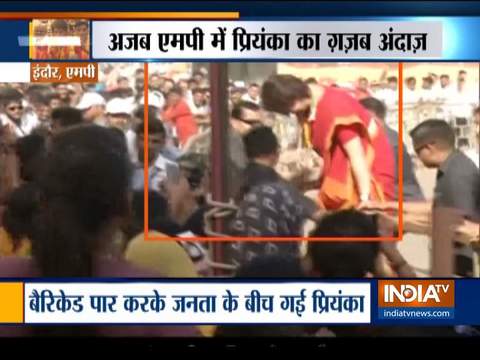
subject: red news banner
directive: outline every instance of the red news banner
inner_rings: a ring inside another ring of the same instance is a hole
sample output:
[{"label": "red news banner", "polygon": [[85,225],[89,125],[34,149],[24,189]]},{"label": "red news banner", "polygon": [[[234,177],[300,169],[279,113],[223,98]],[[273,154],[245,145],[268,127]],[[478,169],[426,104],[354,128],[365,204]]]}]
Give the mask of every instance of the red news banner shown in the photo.
[{"label": "red news banner", "polygon": [[41,63],[35,62],[30,64],[30,79],[32,83],[66,83],[75,82],[94,83],[98,82],[98,63],[74,63],[70,62],[66,63],[60,63],[56,62],[50,63]]}]

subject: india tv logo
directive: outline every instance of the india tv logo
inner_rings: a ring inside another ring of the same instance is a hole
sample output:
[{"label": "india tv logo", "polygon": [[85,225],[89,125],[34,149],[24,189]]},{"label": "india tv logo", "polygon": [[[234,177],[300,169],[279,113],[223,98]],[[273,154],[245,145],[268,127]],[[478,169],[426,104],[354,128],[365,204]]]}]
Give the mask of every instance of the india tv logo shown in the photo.
[{"label": "india tv logo", "polygon": [[455,285],[454,280],[379,280],[378,285],[378,307],[403,308],[453,308],[455,305]]}]

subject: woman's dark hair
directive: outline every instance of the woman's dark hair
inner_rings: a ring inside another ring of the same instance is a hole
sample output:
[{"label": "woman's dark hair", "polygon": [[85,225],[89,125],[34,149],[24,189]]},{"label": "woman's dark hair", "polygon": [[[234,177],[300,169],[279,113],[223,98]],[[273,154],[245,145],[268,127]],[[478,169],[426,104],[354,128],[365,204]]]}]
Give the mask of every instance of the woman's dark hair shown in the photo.
[{"label": "woman's dark hair", "polygon": [[3,215],[3,226],[13,240],[15,246],[17,246],[19,241],[23,238],[31,239],[33,232],[33,218],[38,210],[40,203],[40,193],[37,185],[26,183],[16,189],[10,194],[6,204],[6,210]]},{"label": "woman's dark hair", "polygon": [[129,184],[130,167],[125,139],[120,137],[110,129],[92,125],[83,125],[66,130],[53,139],[39,184],[42,198],[42,208],[35,220],[35,227],[33,237],[33,255],[42,277],[91,277],[94,272],[94,254],[99,249],[98,234],[111,219],[118,216],[124,216],[128,213],[127,192]]},{"label": "woman's dark hair", "polygon": [[307,84],[297,77],[290,75],[273,75],[266,80],[263,85],[261,91],[261,98],[263,107],[267,110],[283,114],[289,114],[295,101],[307,98],[311,98],[311,94],[310,89]]}]

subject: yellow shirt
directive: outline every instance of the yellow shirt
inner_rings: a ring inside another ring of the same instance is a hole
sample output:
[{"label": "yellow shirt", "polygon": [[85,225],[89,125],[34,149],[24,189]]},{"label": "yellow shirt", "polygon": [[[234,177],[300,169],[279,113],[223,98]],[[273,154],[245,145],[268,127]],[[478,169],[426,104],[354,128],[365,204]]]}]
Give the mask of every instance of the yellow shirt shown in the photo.
[{"label": "yellow shirt", "polygon": [[23,238],[20,240],[18,244],[15,244],[12,238],[8,232],[4,228],[0,228],[0,256],[29,256],[31,252],[31,243],[29,239]]},{"label": "yellow shirt", "polygon": [[[194,264],[186,252],[180,244],[173,239],[171,241],[165,240],[150,240],[146,241],[143,233],[132,239],[128,245],[125,254],[125,258],[130,262],[140,267],[152,270],[168,278],[197,278],[198,275]],[[210,337],[214,335],[216,326],[203,325],[198,327],[203,336]],[[169,236],[156,232],[150,232],[156,236],[161,236],[167,238]]]}]

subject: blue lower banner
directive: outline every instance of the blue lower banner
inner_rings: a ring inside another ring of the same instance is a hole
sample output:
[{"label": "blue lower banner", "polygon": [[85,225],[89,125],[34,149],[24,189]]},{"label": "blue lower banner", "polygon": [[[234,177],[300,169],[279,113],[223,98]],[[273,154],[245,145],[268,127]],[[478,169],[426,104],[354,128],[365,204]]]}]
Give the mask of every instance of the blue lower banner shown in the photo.
[{"label": "blue lower banner", "polygon": [[480,279],[475,279],[323,279],[319,278],[297,279],[266,279],[253,281],[245,279],[83,279],[0,279],[0,323],[51,324],[261,324],[346,324],[407,325],[480,325]]}]

